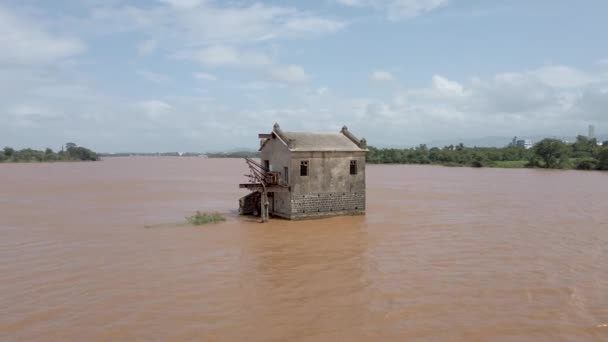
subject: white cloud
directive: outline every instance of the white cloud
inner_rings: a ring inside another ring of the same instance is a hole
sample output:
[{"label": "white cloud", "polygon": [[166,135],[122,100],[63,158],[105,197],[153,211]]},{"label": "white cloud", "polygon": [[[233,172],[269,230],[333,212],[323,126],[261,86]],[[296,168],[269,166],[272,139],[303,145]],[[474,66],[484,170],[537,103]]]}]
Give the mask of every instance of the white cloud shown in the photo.
[{"label": "white cloud", "polygon": [[432,84],[434,89],[438,92],[444,95],[451,96],[462,96],[464,93],[463,86],[456,82],[448,80],[448,79],[438,75],[434,75],[432,79]]},{"label": "white cloud", "polygon": [[159,73],[149,71],[145,70],[141,70],[137,71],[138,75],[147,80],[154,83],[161,84],[167,83],[171,82],[171,78],[169,76]]},{"label": "white cloud", "polygon": [[559,88],[580,87],[598,81],[598,77],[586,73],[563,65],[551,65],[540,68],[532,73],[538,77],[541,81],[547,85]]},{"label": "white cloud", "polygon": [[210,81],[216,81],[217,79],[218,78],[214,75],[206,73],[199,72],[194,74],[194,77],[199,80]]},{"label": "white cloud", "polygon": [[383,82],[388,81],[392,81],[394,80],[394,76],[390,72],[381,70],[376,70],[371,73],[369,77],[370,80],[373,81]]},{"label": "white cloud", "polygon": [[254,67],[267,66],[273,63],[270,57],[263,53],[252,51],[242,51],[234,47],[230,46],[217,45],[204,48],[197,51],[183,52],[176,55],[176,57],[183,57],[195,60],[206,66],[213,67],[231,66],[234,67]]},{"label": "white cloud", "polygon": [[344,28],[347,25],[343,22],[322,18],[308,16],[310,17],[300,17],[294,18],[290,20],[285,23],[285,27],[287,31],[293,32],[294,35],[319,34],[334,32],[338,31]]},{"label": "white cloud", "polygon": [[406,18],[412,18],[437,9],[448,4],[448,0],[391,0],[388,5],[388,18],[391,20],[398,20]]},{"label": "white cloud", "polygon": [[231,47],[225,46],[211,46],[213,47],[208,47],[201,50],[196,53],[195,58],[202,63],[209,66],[235,65],[240,63],[240,57],[236,49]]},{"label": "white cloud", "polygon": [[160,1],[178,9],[193,9],[200,6],[202,4],[202,0],[160,0]]},{"label": "white cloud", "polygon": [[416,17],[440,8],[448,4],[450,0],[337,0],[337,2],[343,5],[354,7],[368,7],[385,12],[388,19],[394,21]]},{"label": "white cloud", "polygon": [[138,54],[142,56],[152,54],[157,48],[157,41],[152,39],[151,39],[140,42],[139,45],[138,43],[137,50]]},{"label": "white cloud", "polygon": [[339,3],[343,5],[356,7],[363,6],[371,2],[368,0],[335,0]]},{"label": "white cloud", "polygon": [[163,116],[169,113],[172,108],[170,104],[160,100],[147,100],[136,103],[136,107],[143,111],[147,117],[154,120],[159,119]]},{"label": "white cloud", "polygon": [[106,7],[95,10],[93,17],[88,20],[90,25],[105,27],[112,32],[118,27],[122,30],[136,30],[163,36],[175,40],[186,42],[190,45],[243,45],[262,41],[286,39],[298,39],[336,32],[346,27],[347,23],[341,20],[321,16],[289,7],[282,7],[255,3],[184,0],[162,0],[155,5],[138,7],[134,5],[124,6]]},{"label": "white cloud", "polygon": [[307,81],[310,77],[301,66],[297,65],[280,65],[272,68],[270,72],[271,76],[277,81],[290,82],[302,82]]},{"label": "white cloud", "polygon": [[68,37],[55,35],[50,33],[43,27],[34,21],[16,15],[0,5],[0,46],[2,46],[2,51],[0,54],[0,63],[13,64],[46,64],[56,62],[82,53],[85,49],[84,45],[79,39]]},{"label": "white cloud", "polygon": [[195,51],[186,51],[173,55],[174,58],[190,59],[198,62],[207,67],[216,68],[225,67],[247,69],[266,76],[276,81],[287,82],[300,82],[307,81],[310,77],[303,67],[293,64],[282,64],[274,60],[269,56],[261,52],[253,51],[241,50],[231,46],[211,46]]}]

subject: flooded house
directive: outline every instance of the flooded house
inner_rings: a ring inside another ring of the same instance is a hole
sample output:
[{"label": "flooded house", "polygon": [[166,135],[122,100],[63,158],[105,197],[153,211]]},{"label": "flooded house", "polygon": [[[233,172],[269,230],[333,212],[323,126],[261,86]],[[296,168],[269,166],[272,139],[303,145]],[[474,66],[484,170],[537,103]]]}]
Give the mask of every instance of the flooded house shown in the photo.
[{"label": "flooded house", "polygon": [[252,193],[240,199],[240,213],[245,215],[252,214],[261,216],[264,222],[270,215],[290,219],[301,219],[340,215],[364,214],[366,198],[365,165],[367,146],[365,139],[359,139],[344,126],[339,132],[333,133],[288,132],[281,129],[276,123],[271,132],[259,134],[260,142],[260,163],[248,158],[250,183],[240,184],[240,188],[248,188]]}]

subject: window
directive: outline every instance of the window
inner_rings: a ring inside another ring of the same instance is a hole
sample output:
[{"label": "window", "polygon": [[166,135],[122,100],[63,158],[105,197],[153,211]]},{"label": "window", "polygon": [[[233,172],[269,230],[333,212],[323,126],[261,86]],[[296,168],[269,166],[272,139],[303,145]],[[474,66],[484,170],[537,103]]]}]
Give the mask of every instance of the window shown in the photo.
[{"label": "window", "polygon": [[355,160],[351,160],[350,163],[350,175],[356,175],[357,173],[357,161]]},{"label": "window", "polygon": [[269,160],[264,160],[264,161],[263,165],[266,170],[270,170],[270,167]]},{"label": "window", "polygon": [[301,161],[300,166],[300,176],[308,176],[308,161]]},{"label": "window", "polygon": [[289,178],[288,167],[284,167],[284,170],[283,175],[285,184],[289,184]]}]

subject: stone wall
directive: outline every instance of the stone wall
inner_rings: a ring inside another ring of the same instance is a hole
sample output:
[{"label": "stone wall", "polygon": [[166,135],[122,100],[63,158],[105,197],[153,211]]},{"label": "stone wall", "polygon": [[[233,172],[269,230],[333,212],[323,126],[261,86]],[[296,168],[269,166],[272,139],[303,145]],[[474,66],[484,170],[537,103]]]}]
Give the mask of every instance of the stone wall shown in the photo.
[{"label": "stone wall", "polygon": [[301,195],[292,194],[291,205],[291,214],[293,219],[314,217],[355,214],[363,214],[365,211],[365,192],[331,192],[327,193],[317,193]]},{"label": "stone wall", "polygon": [[[269,161],[271,171],[281,172],[281,182],[283,185],[286,178],[284,173],[285,167],[290,167],[291,159],[291,153],[285,145],[279,139],[275,138],[269,140],[264,146],[261,151],[260,163],[263,165],[265,160]],[[270,210],[272,214],[285,217],[288,216],[291,211],[290,204],[290,193],[286,192],[282,192],[278,193],[274,193],[270,201],[271,206]]]}]

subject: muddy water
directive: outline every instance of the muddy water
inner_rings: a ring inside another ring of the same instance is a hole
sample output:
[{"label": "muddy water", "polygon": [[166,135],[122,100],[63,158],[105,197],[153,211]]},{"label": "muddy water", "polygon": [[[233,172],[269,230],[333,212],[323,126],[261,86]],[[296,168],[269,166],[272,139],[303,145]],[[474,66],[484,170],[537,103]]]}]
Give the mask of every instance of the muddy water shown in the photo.
[{"label": "muddy water", "polygon": [[[368,166],[368,211],[366,217],[348,217],[296,222],[274,220],[264,225],[235,217],[237,198],[244,194],[235,187],[246,171],[242,160],[209,160],[194,158],[115,158],[96,163],[0,164],[0,340],[100,340],[317,341],[395,340],[592,341],[608,340],[608,173],[584,172],[451,168],[420,166]],[[196,210],[218,210],[231,216],[225,224],[200,227],[180,226],[184,216]]]}]

